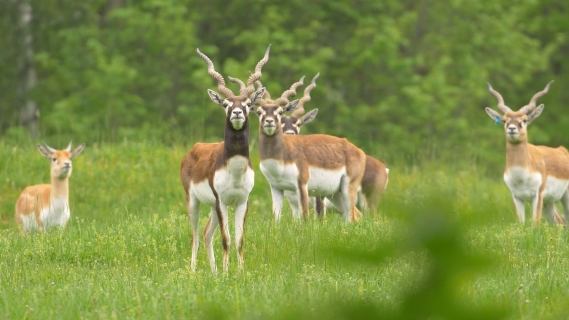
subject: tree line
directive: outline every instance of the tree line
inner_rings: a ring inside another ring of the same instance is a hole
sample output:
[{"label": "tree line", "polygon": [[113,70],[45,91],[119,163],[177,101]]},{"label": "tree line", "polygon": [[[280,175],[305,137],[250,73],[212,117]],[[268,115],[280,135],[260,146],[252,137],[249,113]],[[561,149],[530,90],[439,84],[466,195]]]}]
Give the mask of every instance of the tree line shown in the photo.
[{"label": "tree line", "polygon": [[323,132],[346,137],[355,143],[376,153],[412,155],[430,147],[472,154],[483,160],[498,161],[503,152],[503,133],[484,114],[484,106],[495,106],[495,99],[487,92],[486,81],[504,96],[507,106],[517,110],[551,80],[555,80],[548,94],[539,101],[547,106],[543,115],[529,128],[531,142],[552,145],[567,145],[569,92],[565,88],[569,82],[569,36],[569,3],[561,0],[474,1],[462,0],[445,1],[425,0],[395,1],[356,0],[328,1],[278,0],[274,1],[120,0],[8,0],[0,2],[0,93],[0,135],[11,136],[28,132],[36,136],[63,135],[84,141],[158,138],[166,141],[188,137],[218,141],[222,136],[219,127],[220,111],[209,100],[205,89],[216,88],[195,48],[211,56],[220,74],[246,79],[268,44],[272,44],[271,56],[263,71],[262,82],[273,95],[279,94],[304,75],[309,79],[321,72],[307,110],[319,107],[317,119],[304,129],[305,133]]}]

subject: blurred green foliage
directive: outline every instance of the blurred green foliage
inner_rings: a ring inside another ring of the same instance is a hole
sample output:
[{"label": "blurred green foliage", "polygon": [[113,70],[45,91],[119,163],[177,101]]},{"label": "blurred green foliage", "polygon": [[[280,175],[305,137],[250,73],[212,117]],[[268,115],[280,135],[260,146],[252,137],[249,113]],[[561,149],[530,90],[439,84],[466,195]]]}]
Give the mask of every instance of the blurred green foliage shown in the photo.
[{"label": "blurred green foliage", "polygon": [[[559,0],[476,1],[392,0],[324,1],[278,0],[274,1],[116,0],[31,0],[34,14],[32,24],[38,85],[31,94],[40,107],[42,136],[58,135],[83,141],[120,141],[124,139],[155,139],[168,142],[181,140],[188,135],[205,139],[221,139],[219,113],[206,94],[206,88],[216,89],[214,81],[207,75],[205,64],[195,53],[197,47],[210,56],[221,73],[245,79],[268,45],[273,44],[270,60],[263,70],[263,82],[271,92],[280,92],[303,75],[321,74],[309,108],[320,107],[319,119],[308,127],[306,132],[324,132],[348,138],[369,152],[380,153],[383,160],[403,156],[412,158],[418,151],[467,155],[476,162],[496,164],[503,161],[502,133],[484,114],[483,107],[496,105],[486,88],[487,80],[502,94],[513,109],[521,107],[552,78],[556,80],[547,96],[539,101],[546,104],[546,111],[530,130],[532,142],[555,145],[566,144],[569,113],[563,112],[569,101],[569,73],[563,71],[569,67],[569,2]],[[21,135],[23,130],[18,129],[17,58],[20,54],[17,1],[1,1],[0,6],[0,92],[0,135]]]}]

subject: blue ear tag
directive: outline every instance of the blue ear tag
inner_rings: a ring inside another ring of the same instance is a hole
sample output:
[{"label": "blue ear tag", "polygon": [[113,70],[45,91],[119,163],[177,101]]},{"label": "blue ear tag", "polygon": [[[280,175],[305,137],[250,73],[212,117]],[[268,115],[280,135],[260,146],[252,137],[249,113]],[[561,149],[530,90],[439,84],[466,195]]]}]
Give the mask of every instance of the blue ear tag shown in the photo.
[{"label": "blue ear tag", "polygon": [[495,125],[498,125],[500,122],[500,118],[496,118],[495,121]]}]

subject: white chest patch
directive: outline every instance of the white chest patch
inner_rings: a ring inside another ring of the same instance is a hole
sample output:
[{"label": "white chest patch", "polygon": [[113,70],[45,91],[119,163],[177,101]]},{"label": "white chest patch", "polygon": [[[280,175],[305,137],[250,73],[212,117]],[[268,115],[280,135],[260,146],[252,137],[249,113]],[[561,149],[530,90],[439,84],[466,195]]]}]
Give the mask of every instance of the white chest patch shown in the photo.
[{"label": "white chest patch", "polygon": [[261,171],[268,181],[270,185],[282,190],[286,190],[295,191],[297,187],[298,182],[298,178],[299,172],[296,164],[292,164],[284,165],[279,161],[274,159],[269,159],[261,161],[260,166]]},{"label": "white chest patch", "polygon": [[241,156],[233,156],[228,162],[225,168],[216,172],[214,176],[213,184],[222,203],[229,206],[234,206],[246,202],[251,191],[254,185],[254,171],[248,166],[249,162],[248,158]]},{"label": "white chest patch", "polygon": [[[57,226],[61,227],[65,227],[67,222],[70,217],[70,211],[69,206],[68,199],[64,198],[57,198],[52,200],[50,206],[43,208],[39,213],[40,219],[42,222],[45,230],[51,227]],[[37,223],[33,214],[30,214],[22,219],[24,226],[24,230],[34,230],[39,229],[39,225]]]},{"label": "white chest patch", "polygon": [[525,201],[532,201],[537,195],[542,182],[541,175],[536,172],[531,172],[525,168],[519,167],[511,167],[504,175],[504,180],[514,196],[519,199]]}]

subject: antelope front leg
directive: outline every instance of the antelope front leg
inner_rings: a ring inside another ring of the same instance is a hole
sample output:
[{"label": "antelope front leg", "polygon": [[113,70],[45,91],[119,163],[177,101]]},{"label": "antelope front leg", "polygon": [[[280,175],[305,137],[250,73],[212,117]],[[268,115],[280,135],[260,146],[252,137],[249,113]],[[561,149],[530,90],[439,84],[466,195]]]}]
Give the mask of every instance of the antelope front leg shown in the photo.
[{"label": "antelope front leg", "polygon": [[243,257],[243,251],[244,231],[244,227],[247,211],[248,213],[248,202],[238,205],[236,209],[235,218],[235,237],[237,253],[238,263],[239,269],[242,270],[244,262]]},{"label": "antelope front leg", "polygon": [[224,273],[228,273],[228,268],[229,258],[228,251],[231,243],[228,222],[228,208],[225,204],[218,200],[217,199],[216,206],[217,216],[219,221],[220,229],[222,237],[223,253],[223,269]]},{"label": "antelope front leg", "polygon": [[522,200],[518,199],[514,196],[513,195],[513,200],[517,216],[518,219],[521,224],[524,224],[525,222],[525,210],[524,203]]},{"label": "antelope front leg", "polygon": [[555,223],[556,215],[557,214],[556,211],[555,205],[554,203],[550,203],[548,204],[544,204],[543,207],[543,211],[542,209],[543,214],[548,222],[552,224]]},{"label": "antelope front leg", "polygon": [[564,218],[561,220],[565,220],[564,221],[560,223],[564,223],[565,221],[569,222],[569,190],[566,190],[561,199],[561,205],[562,203]]},{"label": "antelope front leg", "polygon": [[532,202],[533,216],[534,224],[538,224],[540,223],[540,219],[542,215],[543,205],[543,195],[541,189],[538,193],[537,197],[534,198]]},{"label": "antelope front leg", "polygon": [[197,254],[199,246],[199,238],[198,234],[199,220],[199,206],[200,204],[195,197],[188,195],[187,198],[187,210],[192,229],[192,242],[191,265],[191,270],[195,271],[196,268]]},{"label": "antelope front leg", "polygon": [[272,205],[273,211],[274,216],[276,221],[279,221],[281,217],[283,201],[284,193],[284,191],[271,186]]},{"label": "antelope front leg", "polygon": [[299,209],[301,213],[303,218],[307,218],[308,216],[309,210],[309,206],[308,202],[309,202],[308,196],[307,185],[299,182],[298,184],[297,191],[297,196],[299,205]]},{"label": "antelope front leg", "polygon": [[205,245],[209,260],[212,273],[216,274],[217,271],[213,246],[213,241],[214,233],[218,225],[219,225],[217,215],[213,207],[212,209],[211,207],[210,216],[204,230],[204,239]]}]

